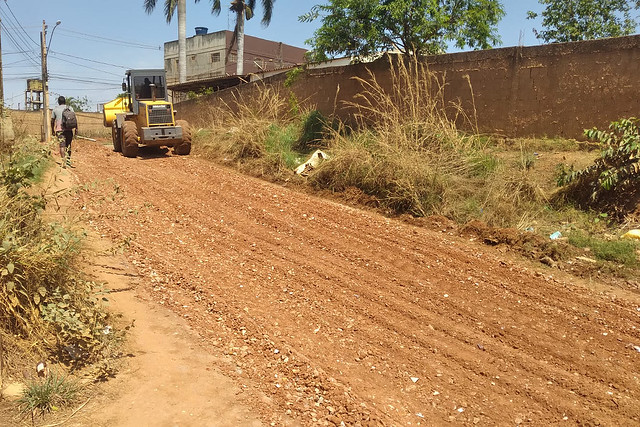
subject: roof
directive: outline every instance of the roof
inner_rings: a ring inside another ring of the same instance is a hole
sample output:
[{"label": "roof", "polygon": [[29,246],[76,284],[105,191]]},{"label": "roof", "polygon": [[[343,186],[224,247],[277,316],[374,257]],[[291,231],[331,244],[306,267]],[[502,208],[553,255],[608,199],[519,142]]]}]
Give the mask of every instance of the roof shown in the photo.
[{"label": "roof", "polygon": [[226,76],[200,80],[169,85],[166,87],[170,90],[178,92],[184,92],[197,91],[209,88],[213,88],[216,91],[239,85],[240,84],[249,81],[249,75],[240,76],[234,75],[232,76]]}]

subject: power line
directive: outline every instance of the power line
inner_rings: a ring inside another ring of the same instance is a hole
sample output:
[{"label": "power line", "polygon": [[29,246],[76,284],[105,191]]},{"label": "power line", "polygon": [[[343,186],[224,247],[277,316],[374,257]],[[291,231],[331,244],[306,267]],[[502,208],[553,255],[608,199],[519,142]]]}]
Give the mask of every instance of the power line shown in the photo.
[{"label": "power line", "polygon": [[[38,64],[34,57],[28,54],[33,51],[25,49],[21,42],[17,40],[11,32],[7,30],[7,28],[3,23],[1,27],[5,30],[4,33],[9,39],[12,43],[19,51],[23,52],[23,55],[35,65],[39,65]],[[2,15],[2,11],[0,8],[0,15]]]},{"label": "power line", "polygon": [[122,75],[115,73],[106,71],[93,67],[92,67],[74,62],[68,60],[56,58],[57,59],[66,63],[78,66],[79,67],[101,72],[102,73],[120,77]]},{"label": "power line", "polygon": [[13,17],[15,21],[22,30],[22,31],[33,43],[37,48],[39,45],[39,43],[35,42],[28,34],[15,16],[12,10],[9,5],[7,0],[5,0],[5,4],[8,9]]},{"label": "power line", "polygon": [[[138,43],[133,42],[129,40],[120,40],[88,34],[70,30],[62,30],[61,28],[62,35],[66,37],[71,37],[75,39],[79,38],[75,35],[82,35],[85,40],[91,40],[100,42],[104,43],[113,44],[136,48],[152,50],[161,50],[161,46],[156,46]],[[74,34],[73,36],[64,34],[65,33],[69,33]]]},{"label": "power line", "polygon": [[[26,61],[29,61],[29,58],[25,58],[25,59],[20,60],[5,64],[4,65],[5,67],[10,66],[14,64],[22,63]],[[33,64],[29,66],[38,66],[39,68],[39,65],[33,65]]]},{"label": "power line", "polygon": [[[12,55],[19,54],[30,53],[27,51],[17,51],[15,52],[2,52],[2,53],[3,56],[8,55]],[[3,26],[4,27],[6,31],[6,27]]]},{"label": "power line", "polygon": [[102,85],[106,85],[116,87],[120,87],[120,83],[115,83],[114,81],[100,80],[85,78],[71,77],[64,75],[51,74],[50,77],[57,80],[69,81],[74,82],[91,84]]},{"label": "power line", "polygon": [[113,67],[125,69],[129,67],[125,66],[119,65],[88,59],[76,56],[55,51],[50,51],[50,53],[58,54],[60,55],[69,57],[82,60],[85,61],[99,64],[111,66]]},{"label": "power line", "polygon": [[[4,10],[0,7],[0,14],[9,22],[16,27],[15,33],[11,32],[6,25],[2,24],[5,30],[5,32],[18,51],[25,51],[24,55],[29,58],[35,65],[39,62],[31,55],[28,53],[33,53],[33,49],[30,49],[29,44],[29,39],[36,48],[38,45],[28,34],[20,22],[19,22],[6,0],[5,1],[5,5],[12,16],[8,16]],[[21,30],[17,30],[18,27]]]}]

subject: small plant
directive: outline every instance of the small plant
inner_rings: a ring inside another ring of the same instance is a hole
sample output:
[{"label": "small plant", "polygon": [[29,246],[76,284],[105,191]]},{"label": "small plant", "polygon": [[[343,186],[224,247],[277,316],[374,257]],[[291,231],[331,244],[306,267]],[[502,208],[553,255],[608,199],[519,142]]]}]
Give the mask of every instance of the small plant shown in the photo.
[{"label": "small plant", "polygon": [[303,74],[304,70],[302,67],[296,67],[291,70],[286,74],[286,78],[284,82],[284,86],[287,87],[291,87],[301,74]]},{"label": "small plant", "polygon": [[324,116],[317,110],[312,110],[303,117],[301,134],[297,141],[295,142],[294,149],[301,152],[308,152],[312,149],[322,145],[321,142],[325,134],[326,120]]},{"label": "small plant", "polygon": [[43,416],[47,413],[54,411],[75,401],[80,390],[78,383],[63,375],[52,373],[41,381],[41,379],[35,380],[27,385],[22,397],[18,401],[19,411],[25,415],[31,415],[32,419],[37,415]]},{"label": "small plant", "polygon": [[624,265],[628,267],[636,267],[640,266],[637,256],[638,244],[629,240],[605,240],[596,238],[579,231],[572,231],[569,236],[569,243],[580,248],[589,248],[596,258],[600,260],[613,262]]},{"label": "small plant", "polygon": [[579,187],[589,190],[591,200],[596,201],[612,191],[620,192],[635,184],[640,177],[640,130],[638,118],[629,118],[616,121],[611,123],[608,131],[603,131],[596,128],[585,130],[585,134],[589,139],[597,141],[603,148],[600,158],[596,159],[593,165],[581,170],[571,170],[561,171],[558,181],[559,185],[566,185],[572,183]]}]

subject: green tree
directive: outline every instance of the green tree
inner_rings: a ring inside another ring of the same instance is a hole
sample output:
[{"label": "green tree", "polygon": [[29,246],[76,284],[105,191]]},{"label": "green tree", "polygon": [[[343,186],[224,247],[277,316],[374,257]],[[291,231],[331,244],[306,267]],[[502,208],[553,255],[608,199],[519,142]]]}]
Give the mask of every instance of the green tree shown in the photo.
[{"label": "green tree", "polygon": [[[229,48],[229,52],[233,44],[237,42],[237,63],[236,74],[241,75],[245,72],[243,71],[244,57],[244,21],[251,19],[254,15],[256,0],[232,0],[230,6],[230,10],[236,14],[236,21],[233,36]],[[268,26],[271,20],[273,8],[275,0],[261,0],[263,11],[263,17],[261,22],[264,26]],[[212,0],[212,14],[219,15],[221,8],[221,4],[220,0]]]},{"label": "green tree", "polygon": [[546,8],[539,14],[532,11],[528,11],[528,19],[537,19],[541,14],[543,31],[534,30],[536,37],[547,43],[576,41],[620,36],[632,34],[635,30],[637,23],[631,16],[631,10],[640,8],[640,1],[616,0],[538,0]]},{"label": "green tree", "polygon": [[445,51],[449,43],[461,48],[467,46],[473,48],[488,48],[500,43],[496,25],[504,15],[504,10],[500,1],[496,0],[330,0],[328,5],[315,5],[309,13],[298,18],[301,22],[309,22],[321,18],[322,24],[316,31],[313,38],[307,41],[313,48],[310,56],[312,60],[320,60],[343,54],[350,56],[363,57],[384,51],[397,50],[408,55],[432,54]]},{"label": "green tree", "polygon": [[74,111],[79,112],[89,111],[89,103],[88,99],[85,95],[84,97],[66,97],[66,105],[70,106]]}]

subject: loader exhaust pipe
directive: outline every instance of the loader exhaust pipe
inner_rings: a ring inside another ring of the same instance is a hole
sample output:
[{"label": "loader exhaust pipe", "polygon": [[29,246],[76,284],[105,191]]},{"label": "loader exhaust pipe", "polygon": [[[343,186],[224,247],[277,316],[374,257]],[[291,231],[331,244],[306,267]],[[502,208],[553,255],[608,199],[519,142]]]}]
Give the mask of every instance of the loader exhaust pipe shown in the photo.
[{"label": "loader exhaust pipe", "polygon": [[151,90],[152,101],[154,101],[154,103],[157,99],[156,92],[156,84],[152,83],[149,86]]}]

